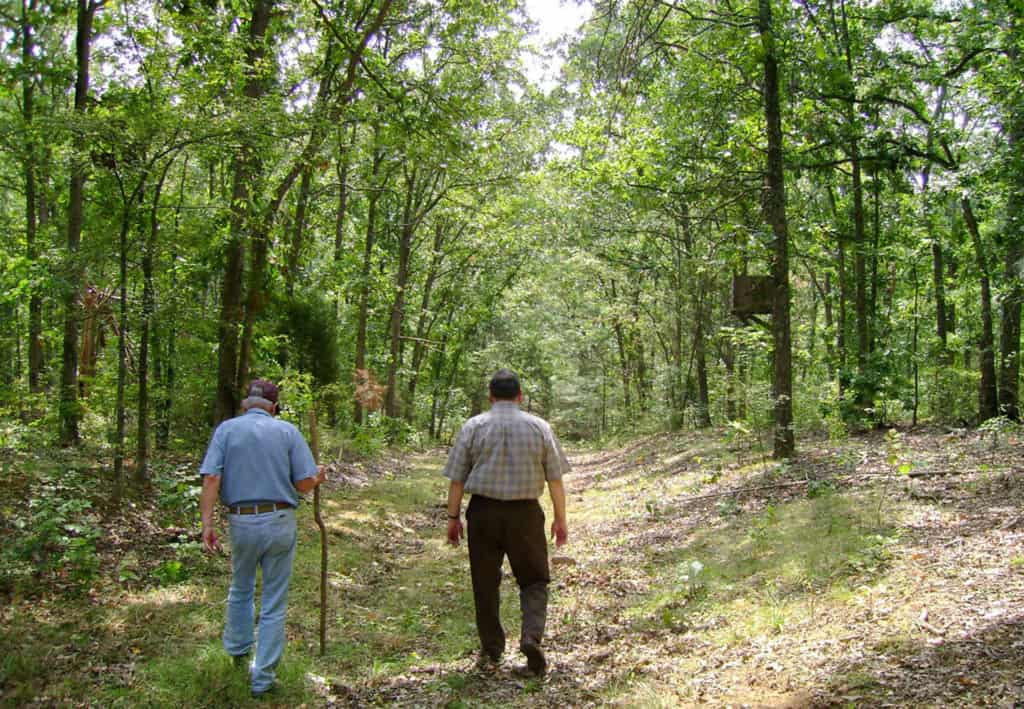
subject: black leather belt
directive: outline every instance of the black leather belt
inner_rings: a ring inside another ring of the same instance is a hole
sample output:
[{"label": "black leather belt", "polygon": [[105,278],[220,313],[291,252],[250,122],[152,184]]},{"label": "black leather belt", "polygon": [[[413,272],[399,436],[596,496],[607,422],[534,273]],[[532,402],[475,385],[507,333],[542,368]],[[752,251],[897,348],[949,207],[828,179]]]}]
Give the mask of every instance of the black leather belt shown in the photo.
[{"label": "black leather belt", "polygon": [[228,510],[230,514],[246,515],[251,514],[267,513],[285,509],[291,509],[293,505],[278,502],[272,503],[260,503],[244,504],[229,506]]}]

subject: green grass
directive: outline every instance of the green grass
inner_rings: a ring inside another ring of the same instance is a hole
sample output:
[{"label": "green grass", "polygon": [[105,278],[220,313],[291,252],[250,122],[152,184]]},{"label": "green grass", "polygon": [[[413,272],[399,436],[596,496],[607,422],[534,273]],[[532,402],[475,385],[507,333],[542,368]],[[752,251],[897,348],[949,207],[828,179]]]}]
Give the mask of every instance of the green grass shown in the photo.
[{"label": "green grass", "polygon": [[[318,701],[306,673],[339,678],[350,683],[367,682],[402,671],[427,659],[449,661],[470,652],[476,645],[465,548],[449,549],[443,543],[443,528],[431,522],[430,510],[443,503],[446,487],[435,466],[421,467],[376,481],[366,488],[340,490],[324,503],[324,517],[330,529],[328,642],[325,657],[318,656],[320,538],[309,505],[299,512],[300,537],[290,593],[288,625],[289,644],[278,673],[280,688],[274,701],[289,705]],[[79,595],[49,595],[43,586],[24,588],[30,600],[11,604],[2,617],[0,674],[3,702],[16,705],[44,698],[57,703],[84,696],[101,706],[242,706],[250,703],[246,673],[235,669],[220,646],[224,601],[230,573],[226,558],[190,559],[186,555],[177,575],[126,579],[102,574]],[[505,603],[510,623],[516,618],[517,604]],[[176,483],[167,483],[160,489],[174,493]],[[409,517],[415,518],[418,528],[409,527]],[[57,471],[42,472],[49,481]],[[166,560],[154,568],[170,569]]]},{"label": "green grass", "polygon": [[[387,705],[391,686],[415,677],[414,696],[425,705],[457,707],[547,706],[567,691],[575,702],[654,707],[702,701],[693,679],[706,670],[707,647],[738,657],[753,643],[786,641],[791,634],[813,641],[837,631],[827,624],[851,611],[871,607],[875,587],[900,585],[899,571],[892,569],[904,504],[880,498],[880,490],[818,484],[804,497],[757,501],[753,496],[723,497],[692,506],[685,498],[772,477],[760,466],[724,465],[730,455],[722,443],[686,437],[645,443],[641,468],[619,468],[587,489],[569,480],[570,547],[560,551],[577,562],[552,573],[570,581],[552,586],[550,625],[555,666],[565,673],[546,682],[481,679],[467,669],[477,644],[466,547],[451,548],[444,541],[445,480],[439,475],[440,459],[423,458],[364,487],[333,490],[324,496],[323,515],[329,530],[328,642],[324,657],[318,649],[320,546],[310,504],[299,509],[300,536],[290,595],[287,650],[280,669],[276,705],[322,705],[317,683],[325,681],[357,704]],[[105,558],[95,579],[62,587],[59,564],[0,608],[0,705],[91,703],[100,706],[202,707],[251,705],[245,672],[236,670],[219,645],[229,573],[227,558],[202,556],[157,530],[118,559]],[[171,476],[157,488],[162,499],[155,516],[160,525],[195,528],[192,487]],[[894,616],[872,652],[907,655],[918,641],[911,619]],[[502,587],[502,616],[511,639],[520,627],[516,585],[507,577]],[[859,668],[833,679],[868,694],[878,690],[877,679]],[[78,466],[84,472],[60,489],[79,496],[93,468]],[[50,485],[70,466],[64,460],[38,475]],[[611,655],[591,667],[584,663],[605,642]],[[182,562],[175,572],[155,573],[170,560]],[[1018,572],[1024,565],[1019,554],[1005,562]],[[583,687],[591,670],[601,676],[592,686]],[[130,567],[136,578],[119,578],[120,569]],[[644,657],[659,655],[658,662],[644,669]],[[616,630],[604,640],[594,629]]]},{"label": "green grass", "polygon": [[[632,617],[654,626],[677,627],[686,624],[686,618],[693,613],[739,615],[745,617],[752,634],[781,632],[792,615],[798,617],[811,612],[818,593],[856,584],[885,572],[895,538],[894,530],[873,527],[873,512],[855,498],[836,494],[829,494],[766,507],[760,514],[744,517],[731,517],[720,526],[698,530],[687,545],[647,549],[648,573],[654,580],[655,591],[638,600],[630,611]],[[695,561],[703,565],[697,585],[691,578],[691,566]]]}]

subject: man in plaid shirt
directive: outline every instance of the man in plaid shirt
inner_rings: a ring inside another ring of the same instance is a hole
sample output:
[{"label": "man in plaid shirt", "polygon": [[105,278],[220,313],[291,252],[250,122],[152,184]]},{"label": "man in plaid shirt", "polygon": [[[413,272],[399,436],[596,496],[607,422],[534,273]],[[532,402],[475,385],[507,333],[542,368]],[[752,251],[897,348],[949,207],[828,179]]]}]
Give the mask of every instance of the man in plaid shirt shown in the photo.
[{"label": "man in plaid shirt", "polygon": [[557,438],[547,421],[520,410],[522,395],[518,378],[512,370],[500,369],[489,381],[490,410],[465,422],[450,453],[444,474],[450,481],[448,497],[448,542],[456,546],[464,534],[459,512],[464,492],[472,494],[466,513],[468,544],[477,628],[481,643],[481,662],[497,665],[505,648],[505,635],[499,617],[502,560],[506,554],[520,590],[522,617],[520,648],[527,658],[527,665],[518,672],[541,677],[548,667],[541,645],[547,614],[549,571],[544,513],[538,500],[547,484],[554,512],[551,534],[559,548],[568,537],[562,476],[570,466]]}]

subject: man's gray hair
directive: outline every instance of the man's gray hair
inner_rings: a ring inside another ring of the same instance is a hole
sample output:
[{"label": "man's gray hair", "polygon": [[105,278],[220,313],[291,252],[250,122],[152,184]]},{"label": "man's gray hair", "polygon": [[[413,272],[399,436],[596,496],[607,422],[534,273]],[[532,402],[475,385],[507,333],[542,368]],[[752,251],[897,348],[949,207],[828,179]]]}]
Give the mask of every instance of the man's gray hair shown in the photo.
[{"label": "man's gray hair", "polygon": [[256,407],[270,411],[275,407],[275,403],[263,397],[251,396],[244,399],[241,403],[241,407],[244,412],[251,408]]}]

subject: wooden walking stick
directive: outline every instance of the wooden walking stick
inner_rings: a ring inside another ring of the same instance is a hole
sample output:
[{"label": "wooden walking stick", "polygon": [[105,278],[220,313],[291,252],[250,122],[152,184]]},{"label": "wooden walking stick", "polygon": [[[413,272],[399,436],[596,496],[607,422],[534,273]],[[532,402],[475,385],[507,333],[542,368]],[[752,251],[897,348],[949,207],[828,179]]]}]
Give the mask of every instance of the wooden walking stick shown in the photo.
[{"label": "wooden walking stick", "polygon": [[[320,486],[314,487],[314,519],[320,531],[321,549],[320,604],[319,635],[321,656],[325,655],[326,635],[326,619],[327,601],[326,597],[328,558],[326,528],[321,516],[320,495]],[[315,410],[311,405],[309,412],[310,445],[315,463],[319,464],[319,440]]]}]

